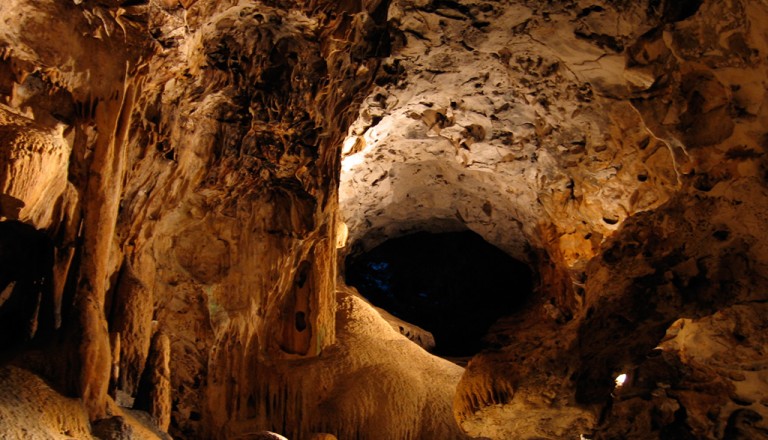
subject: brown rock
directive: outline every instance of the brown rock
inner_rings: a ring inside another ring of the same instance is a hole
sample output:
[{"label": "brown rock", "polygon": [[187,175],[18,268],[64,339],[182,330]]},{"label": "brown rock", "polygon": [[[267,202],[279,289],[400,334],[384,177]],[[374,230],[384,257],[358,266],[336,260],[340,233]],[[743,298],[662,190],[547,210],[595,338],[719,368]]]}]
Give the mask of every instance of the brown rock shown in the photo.
[{"label": "brown rock", "polygon": [[149,356],[140,380],[134,404],[135,409],[143,410],[149,413],[161,431],[166,432],[169,426],[171,417],[171,396],[170,347],[170,341],[167,335],[158,332],[153,336]]},{"label": "brown rock", "polygon": [[[344,439],[466,438],[468,434],[491,438],[734,438],[765,438],[767,382],[765,356],[768,191],[766,73],[768,5],[755,1],[529,2],[330,0],[219,1],[5,0],[0,5],[0,225],[0,293],[1,360],[34,369],[61,392],[82,399],[82,404],[65,399],[34,375],[0,374],[2,436],[88,438],[87,421],[116,415],[108,391],[137,392],[136,403],[179,438],[242,438],[267,429],[299,439],[321,432]],[[403,336],[429,344],[428,332],[386,319],[337,283],[339,257],[409,232],[471,230],[532,267],[540,282],[534,299],[517,313],[496,323],[487,338],[494,349],[479,354],[465,369],[430,355]],[[613,379],[622,372],[631,378],[618,390]],[[120,419],[110,419],[117,433],[127,431]],[[164,332],[151,340],[153,320]]]},{"label": "brown rock", "polygon": [[110,330],[119,334],[121,342],[117,359],[112,361],[118,363],[119,368],[118,383],[121,390],[130,394],[135,392],[149,352],[152,333],[153,300],[152,293],[137,276],[130,263],[126,262],[123,267],[117,280],[117,286],[112,303],[112,310],[110,322]]},{"label": "brown rock", "polygon": [[93,423],[92,431],[93,435],[101,440],[131,440],[135,438],[135,434],[131,425],[127,423],[123,417],[119,416],[114,416],[109,418],[99,420]]}]

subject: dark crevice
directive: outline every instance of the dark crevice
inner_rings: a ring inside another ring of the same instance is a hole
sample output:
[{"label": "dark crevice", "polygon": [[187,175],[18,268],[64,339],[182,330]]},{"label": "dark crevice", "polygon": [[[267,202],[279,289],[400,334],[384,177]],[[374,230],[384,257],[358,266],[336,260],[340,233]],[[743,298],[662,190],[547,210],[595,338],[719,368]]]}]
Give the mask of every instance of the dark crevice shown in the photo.
[{"label": "dark crevice", "polygon": [[435,354],[447,356],[463,356],[475,354],[483,348],[481,340],[495,321],[520,309],[530,296],[532,289],[532,274],[527,265],[512,258],[471,231],[433,234],[423,232],[390,240],[367,252],[346,257],[346,281],[374,304],[403,320],[424,328],[434,335],[436,343]]},{"label": "dark crevice", "polygon": [[702,0],[651,0],[649,7],[650,11],[661,15],[661,18],[664,23],[673,23],[682,21],[696,14],[702,4]]},{"label": "dark crevice", "polygon": [[13,354],[9,352],[20,348],[34,338],[39,341],[50,338],[55,326],[55,315],[53,293],[53,270],[54,254],[53,243],[44,232],[22,222],[11,220],[0,222],[0,332],[3,336],[0,340],[0,361]]}]

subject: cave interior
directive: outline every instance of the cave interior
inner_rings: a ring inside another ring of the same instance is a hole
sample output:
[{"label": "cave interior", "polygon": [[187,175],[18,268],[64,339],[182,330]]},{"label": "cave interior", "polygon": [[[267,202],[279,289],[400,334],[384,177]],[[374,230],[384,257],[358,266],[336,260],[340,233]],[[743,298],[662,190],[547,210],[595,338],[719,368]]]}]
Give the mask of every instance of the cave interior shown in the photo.
[{"label": "cave interior", "polygon": [[649,439],[768,440],[768,37],[768,2],[755,0],[135,0],[4,0],[0,6],[0,354],[0,437],[11,439],[418,440],[508,439],[589,440]]}]

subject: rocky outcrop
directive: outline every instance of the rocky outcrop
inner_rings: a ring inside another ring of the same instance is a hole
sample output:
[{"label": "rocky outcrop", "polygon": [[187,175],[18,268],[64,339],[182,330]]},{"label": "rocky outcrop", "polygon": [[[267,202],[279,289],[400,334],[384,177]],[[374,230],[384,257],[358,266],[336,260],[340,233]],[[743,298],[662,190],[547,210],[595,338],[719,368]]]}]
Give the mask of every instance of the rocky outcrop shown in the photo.
[{"label": "rocky outcrop", "polygon": [[171,415],[170,351],[170,342],[168,337],[161,333],[156,333],[153,338],[149,356],[140,380],[134,404],[135,409],[143,410],[150,414],[161,431],[167,431],[170,423]]},{"label": "rocky outcrop", "polygon": [[136,390],[150,350],[154,309],[153,292],[138,278],[129,263],[125,263],[121,269],[117,278],[117,284],[112,301],[111,308],[110,331],[114,332],[120,343],[118,356],[113,356],[113,363],[117,364],[118,372],[116,382],[120,389],[130,394],[134,394]]},{"label": "rocky outcrop", "polygon": [[75,399],[63,397],[35,375],[17,367],[4,366],[0,371],[2,390],[0,394],[0,424],[4,436],[10,438],[53,439],[77,438],[92,439],[87,413],[82,402]]},{"label": "rocky outcrop", "polygon": [[763,333],[753,326],[764,326],[765,304],[753,304],[728,307],[709,316],[698,319],[685,318],[675,322],[668,330],[663,341],[650,357],[629,372],[628,382],[614,393],[616,397],[609,413],[606,429],[595,438],[618,438],[656,431],[662,436],[704,438],[767,438],[768,432],[762,422],[765,415],[765,371],[760,359],[765,356],[761,353],[765,344]]},{"label": "rocky outcrop", "polygon": [[[327,348],[318,357],[290,360],[284,367],[263,361],[252,353],[235,371],[249,372],[237,385],[249,391],[241,403],[233,402],[233,417],[241,422],[228,424],[222,433],[223,437],[232,438],[252,432],[254,426],[265,426],[269,431],[280,432],[289,438],[324,438],[320,434],[332,433],[338,438],[391,439],[412,439],[431,438],[462,439],[467,438],[453,421],[451,402],[463,369],[449,361],[433,356],[409,340],[380,317],[376,311],[351,289],[339,291],[336,327],[337,343]],[[283,419],[294,423],[284,425]]]}]

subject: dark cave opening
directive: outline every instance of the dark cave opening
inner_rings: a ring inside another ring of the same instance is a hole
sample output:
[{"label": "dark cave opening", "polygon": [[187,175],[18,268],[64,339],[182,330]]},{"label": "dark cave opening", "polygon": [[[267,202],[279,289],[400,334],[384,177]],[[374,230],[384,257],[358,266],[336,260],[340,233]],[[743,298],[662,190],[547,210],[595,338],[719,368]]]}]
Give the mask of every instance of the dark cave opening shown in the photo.
[{"label": "dark cave opening", "polygon": [[533,275],[529,267],[490,244],[473,231],[435,233],[422,232],[389,240],[366,252],[348,256],[345,262],[346,284],[353,286],[372,303],[403,320],[431,331],[437,343],[433,353],[443,356],[467,356],[475,354],[483,348],[482,339],[492,324],[501,317],[519,310],[531,296],[533,285]]},{"label": "dark cave opening", "polygon": [[56,313],[53,295],[53,275],[54,253],[53,243],[44,232],[20,221],[8,220],[0,222],[0,334],[4,335],[0,343],[0,363],[8,356],[12,356],[14,350],[23,348],[25,344],[35,339],[37,343],[48,339],[54,330]]}]

